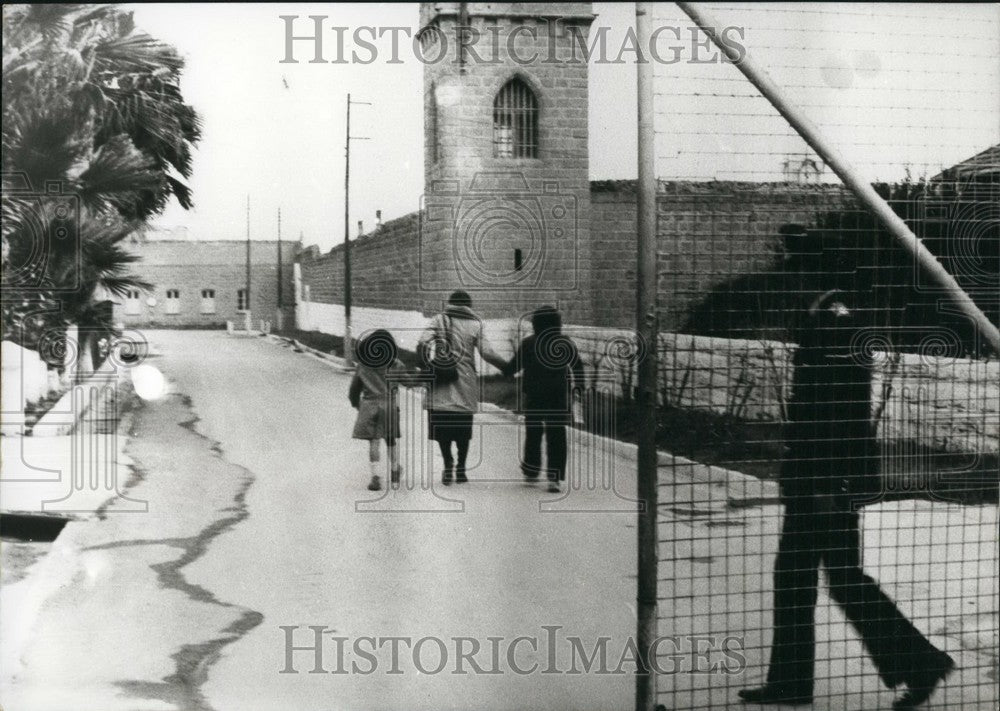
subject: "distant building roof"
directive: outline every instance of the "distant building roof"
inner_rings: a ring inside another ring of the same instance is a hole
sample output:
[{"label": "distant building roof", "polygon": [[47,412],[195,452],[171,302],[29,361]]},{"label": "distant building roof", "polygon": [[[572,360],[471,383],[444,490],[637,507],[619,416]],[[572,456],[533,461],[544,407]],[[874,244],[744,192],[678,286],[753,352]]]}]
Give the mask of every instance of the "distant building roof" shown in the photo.
[{"label": "distant building roof", "polygon": [[157,226],[148,226],[141,229],[136,233],[139,239],[146,241],[183,241],[196,239],[190,233],[187,226],[175,226],[171,227]]},{"label": "distant building roof", "polygon": [[1000,144],[997,144],[943,171],[931,179],[932,181],[951,180],[956,180],[964,182],[970,180],[995,182],[1000,180]]}]

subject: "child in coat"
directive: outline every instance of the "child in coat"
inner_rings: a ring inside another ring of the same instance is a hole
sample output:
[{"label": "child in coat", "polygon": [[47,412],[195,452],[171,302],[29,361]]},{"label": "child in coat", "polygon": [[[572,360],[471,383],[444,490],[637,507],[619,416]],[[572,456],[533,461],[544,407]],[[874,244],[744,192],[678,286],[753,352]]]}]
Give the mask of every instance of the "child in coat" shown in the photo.
[{"label": "child in coat", "polygon": [[[553,306],[543,306],[532,314],[533,335],[524,339],[518,348],[513,359],[501,370],[507,377],[523,370],[521,410],[525,417],[525,438],[522,468],[525,477],[530,480],[537,479],[541,472],[546,471],[551,493],[560,492],[560,481],[565,480],[567,452],[567,425],[572,422],[571,393],[584,386],[583,367],[575,344],[561,332],[561,314]],[[546,443],[547,468],[541,468],[541,448],[543,436]]]},{"label": "child in coat", "polygon": [[391,334],[383,329],[378,329],[362,337],[356,348],[357,369],[349,387],[349,401],[358,411],[352,438],[368,440],[371,478],[367,489],[374,491],[381,490],[380,440],[385,440],[390,464],[390,481],[394,484],[399,482],[402,469],[398,461],[397,439],[400,431],[400,414],[397,398],[398,387],[388,380],[388,373],[404,371],[404,366],[397,358],[397,346]]}]

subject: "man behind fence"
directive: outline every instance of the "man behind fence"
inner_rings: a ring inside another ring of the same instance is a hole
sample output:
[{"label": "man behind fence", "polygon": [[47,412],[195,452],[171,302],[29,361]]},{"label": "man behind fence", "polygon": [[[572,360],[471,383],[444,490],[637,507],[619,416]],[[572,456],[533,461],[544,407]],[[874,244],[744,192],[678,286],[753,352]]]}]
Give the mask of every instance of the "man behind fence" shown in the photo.
[{"label": "man behind fence", "polygon": [[851,345],[857,328],[845,293],[833,289],[811,303],[794,358],[793,388],[788,414],[787,446],[780,477],[784,517],[774,573],[774,632],[766,685],[739,691],[740,698],[749,703],[794,705],[813,701],[815,643],[814,612],[817,599],[818,567],[821,562],[826,566],[831,595],[857,630],[884,683],[892,689],[904,683],[908,690],[893,703],[896,709],[911,709],[926,701],[955,664],[949,656],[932,645],[861,568],[858,503],[878,492],[877,447],[871,417],[871,368]]}]

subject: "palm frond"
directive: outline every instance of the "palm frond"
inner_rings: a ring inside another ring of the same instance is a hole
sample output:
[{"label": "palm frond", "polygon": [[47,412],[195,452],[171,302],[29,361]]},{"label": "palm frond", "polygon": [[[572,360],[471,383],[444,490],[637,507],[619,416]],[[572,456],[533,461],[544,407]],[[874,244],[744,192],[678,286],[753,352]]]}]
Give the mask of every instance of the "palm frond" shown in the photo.
[{"label": "palm frond", "polygon": [[135,290],[144,291],[151,291],[155,288],[153,284],[137,276],[131,275],[125,276],[106,276],[99,282],[103,287],[116,296],[120,298],[125,298],[129,291]]},{"label": "palm frond", "polygon": [[79,125],[67,111],[56,110],[30,113],[13,118],[7,128],[10,132],[10,146],[5,146],[3,171],[23,173],[34,190],[44,190],[47,182],[64,180],[70,169],[88,150],[86,137],[77,134]]},{"label": "palm frond", "polygon": [[119,74],[150,74],[161,68],[167,68],[172,71],[179,71],[183,66],[183,60],[174,48],[143,33],[133,33],[126,36],[107,38],[95,46],[95,69],[99,71],[109,70]]},{"label": "palm frond", "polygon": [[[120,296],[130,289],[151,287],[129,269],[139,259],[122,245],[135,228],[134,222],[162,212],[172,194],[185,209],[192,206],[191,191],[185,181],[191,174],[191,148],[201,137],[201,122],[195,110],[185,103],[178,84],[184,61],[175,49],[135,29],[132,14],[113,5],[4,5],[3,9],[3,110],[1,162],[4,175],[0,216],[4,250],[3,328],[30,318],[8,307],[8,287],[39,295],[59,293],[60,320],[109,325],[111,314],[108,304],[94,304],[95,289],[100,286]],[[24,184],[20,192],[7,177],[15,176]],[[50,195],[49,183],[60,186]]]},{"label": "palm frond", "polygon": [[193,206],[192,194],[190,188],[185,184],[169,175],[166,175],[166,180],[170,187],[172,193],[180,205],[185,209],[191,209]]},{"label": "palm frond", "polygon": [[73,4],[56,4],[41,3],[28,5],[26,12],[21,21],[26,29],[37,31],[50,44],[54,44],[69,34],[73,24],[73,16],[79,9],[79,5]]},{"label": "palm frond", "polygon": [[113,209],[128,217],[134,216],[141,191],[163,191],[165,184],[162,174],[156,171],[150,158],[135,148],[128,136],[123,134],[113,138],[98,149],[86,170],[80,175],[77,193],[83,203],[96,212]]}]

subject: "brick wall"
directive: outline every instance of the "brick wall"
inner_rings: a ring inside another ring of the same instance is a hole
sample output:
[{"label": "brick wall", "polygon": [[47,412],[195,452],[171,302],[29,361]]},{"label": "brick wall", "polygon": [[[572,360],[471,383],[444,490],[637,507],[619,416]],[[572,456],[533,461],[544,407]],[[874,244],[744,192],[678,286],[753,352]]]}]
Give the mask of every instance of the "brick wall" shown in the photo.
[{"label": "brick wall", "polygon": [[[820,212],[846,207],[851,200],[840,186],[795,186],[772,184],[662,182],[658,194],[659,299],[662,331],[678,329],[689,309],[711,287],[733,277],[773,266],[780,257],[779,227],[788,223],[812,224]],[[634,181],[592,182],[586,224],[580,231],[573,261],[561,254],[563,268],[578,268],[580,289],[571,291],[502,288],[471,290],[483,316],[490,318],[514,317],[541,303],[558,303],[569,322],[590,326],[633,327],[635,319],[636,194]],[[414,213],[385,224],[381,229],[352,242],[354,306],[432,313],[449,292],[426,289],[427,259],[455,260],[450,241],[440,255],[428,257],[425,243],[429,239],[451,240],[450,234],[421,235],[420,216]],[[341,303],[343,294],[343,246],[339,246],[326,255],[301,257],[303,282],[309,284],[313,302]]]},{"label": "brick wall", "polygon": [[[422,292],[435,292],[438,303],[457,287],[470,291],[485,317],[501,317],[511,312],[522,313],[542,303],[560,303],[573,318],[586,319],[589,276],[589,209],[588,122],[585,108],[588,100],[587,63],[572,55],[578,48],[569,24],[586,37],[591,17],[590,3],[465,3],[466,24],[487,39],[475,48],[485,61],[460,61],[455,35],[461,9],[458,3],[422,4],[421,19],[426,55],[435,57],[444,50],[446,59],[425,64],[425,221],[419,259]],[[494,151],[494,99],[510,80],[517,80],[528,89],[517,94],[519,102],[530,91],[537,103],[536,157],[497,157]],[[550,40],[542,14],[563,16],[556,36]],[[541,56],[546,62],[518,62],[509,52],[521,57]],[[523,259],[520,269],[515,269],[515,251],[519,249]],[[443,45],[439,32],[449,39]]]},{"label": "brick wall", "polygon": [[[768,268],[777,259],[778,227],[789,222],[811,223],[818,212],[845,206],[849,200],[839,188],[674,183],[661,185],[659,199],[660,301],[663,323],[660,341],[660,396],[682,407],[707,409],[751,420],[779,420],[790,377],[791,344],[772,341],[702,337],[669,332],[684,319],[685,307],[715,283],[749,271]],[[1000,373],[997,362],[945,359],[903,355],[886,408],[882,437],[920,441],[946,452],[997,452],[997,404],[1000,399]],[[592,372],[595,363],[619,386],[627,371],[628,342],[634,321],[635,277],[635,195],[633,183],[595,183],[593,187],[590,259],[595,276],[591,293],[569,309],[567,333],[576,341]],[[409,215],[353,242],[355,335],[374,327],[390,328],[402,346],[411,349],[428,316],[441,307],[440,296],[419,290],[418,215]],[[321,256],[306,252],[300,255],[302,284],[310,284],[311,304],[299,304],[300,327],[342,334],[343,247]],[[478,294],[474,295],[494,346],[507,354],[517,335],[517,310],[503,311],[505,294]],[[875,395],[881,392],[884,369],[876,376]]]},{"label": "brick wall", "polygon": [[[840,185],[800,185],[722,182],[705,183],[660,181],[657,198],[657,215],[660,329],[669,330],[679,328],[692,305],[703,297],[709,288],[734,277],[771,268],[779,257],[779,227],[788,223],[813,224],[818,214],[854,204],[848,193]],[[593,281],[590,324],[602,326],[632,326],[635,320],[636,250],[636,195],[633,181],[593,182],[591,188],[591,267],[601,277]]]},{"label": "brick wall", "polygon": [[[423,299],[419,287],[419,214],[413,213],[388,222],[378,230],[351,241],[352,285],[353,304],[362,307],[407,311],[423,309]],[[344,293],[344,245],[339,245],[326,254],[313,256],[306,251],[299,257],[302,285],[309,284],[310,302],[342,305]]]}]

